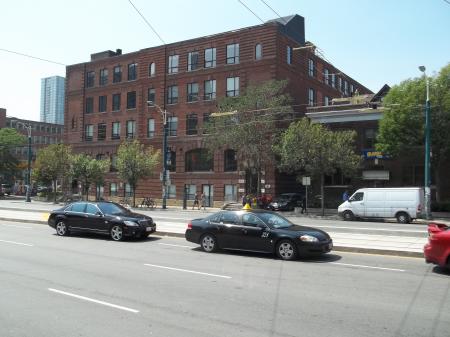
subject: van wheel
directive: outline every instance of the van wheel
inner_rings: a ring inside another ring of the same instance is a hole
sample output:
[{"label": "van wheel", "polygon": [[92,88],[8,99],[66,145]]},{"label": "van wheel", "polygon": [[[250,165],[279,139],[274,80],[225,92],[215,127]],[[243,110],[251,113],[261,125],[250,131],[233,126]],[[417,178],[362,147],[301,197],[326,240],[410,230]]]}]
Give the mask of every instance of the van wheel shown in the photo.
[{"label": "van wheel", "polygon": [[350,221],[354,219],[354,214],[350,211],[346,210],[348,211],[345,211],[342,215],[344,220],[346,221]]},{"label": "van wheel", "polygon": [[399,223],[406,224],[410,223],[410,218],[408,214],[404,212],[401,212],[396,215],[397,221]]}]

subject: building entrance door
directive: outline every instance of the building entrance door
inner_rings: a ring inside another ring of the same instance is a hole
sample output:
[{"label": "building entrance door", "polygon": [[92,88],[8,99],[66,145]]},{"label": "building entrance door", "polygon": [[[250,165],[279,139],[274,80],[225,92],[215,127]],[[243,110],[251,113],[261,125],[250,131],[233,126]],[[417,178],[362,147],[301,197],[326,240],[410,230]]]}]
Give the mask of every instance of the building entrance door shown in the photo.
[{"label": "building entrance door", "polygon": [[202,185],[202,190],[205,196],[205,206],[210,207],[213,205],[213,185]]}]

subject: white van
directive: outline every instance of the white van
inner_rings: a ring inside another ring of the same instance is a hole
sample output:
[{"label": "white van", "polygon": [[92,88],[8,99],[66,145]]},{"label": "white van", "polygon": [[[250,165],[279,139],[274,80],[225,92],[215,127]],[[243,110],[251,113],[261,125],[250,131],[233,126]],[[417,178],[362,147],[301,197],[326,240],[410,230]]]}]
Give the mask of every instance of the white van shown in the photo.
[{"label": "white van", "polygon": [[406,188],[367,188],[359,189],[346,201],[338,207],[338,213],[342,216],[344,220],[351,220],[356,217],[367,218],[375,217],[376,218],[397,218],[398,223],[408,223],[417,218],[420,217],[422,209],[424,205],[424,193],[422,188],[414,187]]}]

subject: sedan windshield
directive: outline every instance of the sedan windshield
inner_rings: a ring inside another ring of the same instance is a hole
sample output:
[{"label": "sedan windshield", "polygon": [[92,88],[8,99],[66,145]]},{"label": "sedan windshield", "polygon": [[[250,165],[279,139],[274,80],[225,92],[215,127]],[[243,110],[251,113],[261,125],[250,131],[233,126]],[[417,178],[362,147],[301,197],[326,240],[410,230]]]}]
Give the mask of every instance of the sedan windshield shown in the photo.
[{"label": "sedan windshield", "polygon": [[106,214],[115,215],[124,213],[128,213],[129,211],[125,208],[119,205],[112,203],[100,203],[102,204],[98,204],[98,206],[103,213]]},{"label": "sedan windshield", "polygon": [[268,225],[273,228],[279,229],[283,228],[287,228],[292,226],[291,222],[285,218],[277,214],[273,213],[258,213],[257,216],[261,219]]}]

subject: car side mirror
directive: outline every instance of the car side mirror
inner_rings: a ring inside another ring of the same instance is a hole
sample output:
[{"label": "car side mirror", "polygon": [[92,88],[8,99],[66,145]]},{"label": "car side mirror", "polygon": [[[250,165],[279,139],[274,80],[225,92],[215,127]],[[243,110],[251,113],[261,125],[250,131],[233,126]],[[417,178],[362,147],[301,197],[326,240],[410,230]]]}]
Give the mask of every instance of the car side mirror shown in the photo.
[{"label": "car side mirror", "polygon": [[352,198],[348,199],[348,202],[353,202],[354,200],[355,199]]},{"label": "car side mirror", "polygon": [[97,213],[96,211],[96,215],[99,217],[103,217],[103,213],[102,213],[98,211]]}]

